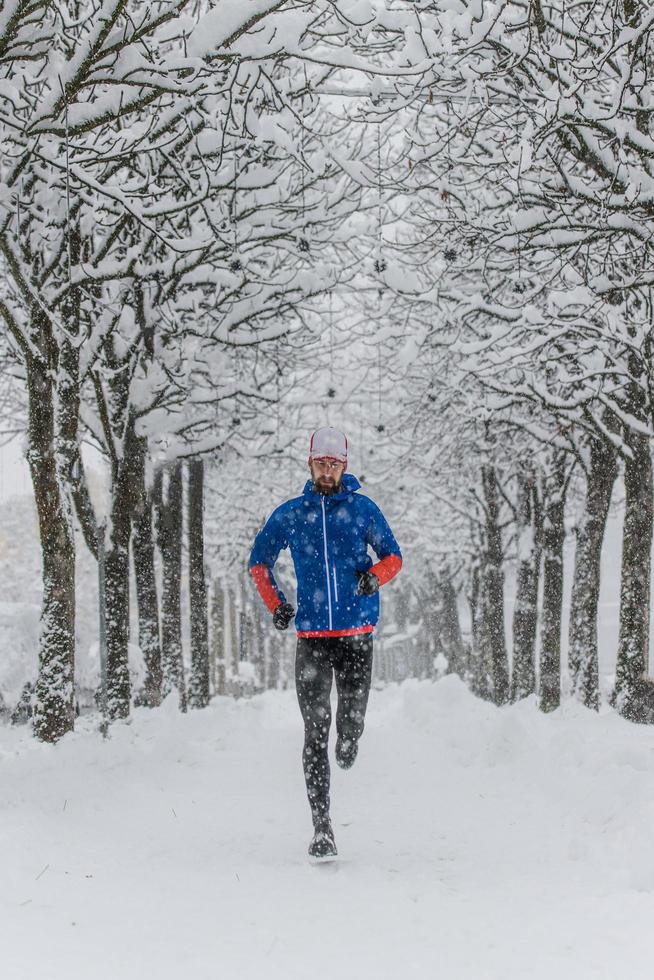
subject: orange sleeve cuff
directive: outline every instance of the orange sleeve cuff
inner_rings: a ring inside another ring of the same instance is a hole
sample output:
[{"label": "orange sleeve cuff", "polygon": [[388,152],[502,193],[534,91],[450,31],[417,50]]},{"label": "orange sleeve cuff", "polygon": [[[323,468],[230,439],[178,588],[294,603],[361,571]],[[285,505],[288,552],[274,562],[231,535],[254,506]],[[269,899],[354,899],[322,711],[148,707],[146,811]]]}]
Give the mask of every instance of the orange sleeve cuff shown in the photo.
[{"label": "orange sleeve cuff", "polygon": [[399,555],[391,554],[382,559],[376,564],[371,567],[370,571],[376,575],[380,582],[380,585],[384,585],[395,577],[402,567],[402,559]]},{"label": "orange sleeve cuff", "polygon": [[259,564],[250,568],[250,573],[254,581],[255,585],[262,600],[271,613],[281,604],[281,600],[277,592],[272,583],[268,569],[265,564]]}]

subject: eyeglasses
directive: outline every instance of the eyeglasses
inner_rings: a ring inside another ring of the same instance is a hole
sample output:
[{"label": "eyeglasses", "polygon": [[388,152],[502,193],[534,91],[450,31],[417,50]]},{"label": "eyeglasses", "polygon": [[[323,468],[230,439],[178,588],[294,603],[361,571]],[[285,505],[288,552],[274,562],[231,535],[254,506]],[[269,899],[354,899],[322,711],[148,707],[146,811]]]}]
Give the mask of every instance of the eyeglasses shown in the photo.
[{"label": "eyeglasses", "polygon": [[323,470],[334,472],[343,467],[343,463],[337,460],[313,459],[312,461],[314,465]]}]

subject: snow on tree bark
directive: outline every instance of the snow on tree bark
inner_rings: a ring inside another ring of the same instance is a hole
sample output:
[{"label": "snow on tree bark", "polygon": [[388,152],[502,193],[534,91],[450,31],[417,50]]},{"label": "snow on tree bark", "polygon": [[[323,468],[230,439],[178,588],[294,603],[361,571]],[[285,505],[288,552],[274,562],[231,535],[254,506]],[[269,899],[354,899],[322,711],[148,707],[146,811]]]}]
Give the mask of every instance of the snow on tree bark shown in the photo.
[{"label": "snow on tree bark", "polygon": [[205,576],[204,555],[204,463],[200,457],[189,460],[187,470],[187,521],[190,611],[191,673],[189,685],[189,706],[196,708],[205,707],[209,702],[209,657],[207,591]]},{"label": "snow on tree bark", "polygon": [[653,507],[653,482],[650,438],[645,434],[631,429],[625,435],[629,452],[625,461],[625,508],[621,576],[619,638],[614,698],[617,708],[626,717],[635,721],[646,721],[646,709],[643,700],[643,683],[648,670],[649,656],[649,636]]},{"label": "snow on tree bark", "polygon": [[483,588],[482,581],[483,575],[481,562],[482,558],[481,554],[476,556],[471,569],[470,578],[470,590],[468,598],[472,630],[471,632],[470,681],[471,690],[480,698],[491,699],[492,683],[490,667],[486,660],[486,644],[484,636],[485,625],[484,620]]},{"label": "snow on tree bark", "polygon": [[130,402],[130,377],[122,350],[121,338],[116,333],[103,344],[108,376],[106,386],[98,371],[94,373],[95,388],[98,411],[103,427],[105,443],[111,461],[110,514],[105,562],[106,576],[105,600],[107,639],[107,711],[110,719],[127,717],[130,711],[131,691],[129,668],[129,640],[130,618],[129,560],[132,519],[139,503],[142,486],[143,447],[135,433],[136,417]]},{"label": "snow on tree bark", "polygon": [[133,564],[136,588],[139,645],[143,655],[145,667],[145,676],[143,688],[139,695],[139,702],[150,707],[156,707],[161,703],[162,681],[162,670],[159,625],[159,615],[155,566],[151,503],[149,501],[142,514],[136,518],[133,528],[132,543]]},{"label": "snow on tree bark", "polygon": [[211,639],[212,661],[215,671],[214,692],[219,695],[224,695],[226,691],[225,648],[225,592],[221,581],[217,576],[213,581],[211,609]]},{"label": "snow on tree bark", "polygon": [[484,658],[489,665],[492,685],[492,700],[499,705],[505,704],[509,697],[509,669],[504,620],[504,579],[503,562],[504,558],[501,529],[499,523],[499,494],[496,471],[492,465],[485,464],[482,468],[482,484],[486,518],[485,527],[486,547],[482,565],[481,595],[482,611],[482,648],[485,654]]},{"label": "snow on tree bark", "polygon": [[613,488],[618,472],[617,451],[609,441],[593,436],[591,440],[586,482],[586,491],[583,514],[577,528],[574,572],[571,599],[569,630],[568,661],[574,695],[586,706],[595,710],[599,709],[598,616],[602,546]]},{"label": "snow on tree bark", "polygon": [[[43,741],[53,742],[74,728],[75,600],[75,545],[70,510],[61,481],[54,437],[56,424],[55,393],[51,370],[43,357],[31,355],[27,360],[28,410],[28,459],[36,504],[42,553],[43,587],[38,673],[34,719],[35,734]],[[48,328],[41,311],[34,314],[36,333],[46,337]]]},{"label": "snow on tree bark", "polygon": [[539,706],[541,711],[550,712],[560,706],[561,688],[561,640],[563,585],[563,550],[565,538],[565,527],[564,523],[566,478],[565,454],[561,451],[556,451],[552,467],[544,488],[543,529],[543,601],[539,681]]},{"label": "snow on tree bark", "polygon": [[178,692],[181,711],[186,711],[187,702],[182,643],[181,612],[183,495],[183,465],[180,460],[158,471],[155,481],[155,489],[157,540],[162,563],[161,630],[163,684],[162,692],[165,697],[174,689]]},{"label": "snow on tree bark", "polygon": [[128,657],[129,629],[129,558],[130,520],[129,505],[122,486],[113,487],[107,548],[105,558],[105,595],[107,650],[107,711],[109,719],[126,718],[130,712],[131,690]]},{"label": "snow on tree bark", "polygon": [[518,475],[517,513],[518,557],[516,596],[513,619],[513,649],[511,687],[511,700],[515,702],[534,693],[536,689],[536,647],[539,579],[542,553],[541,530],[541,505],[535,469],[521,469]]},{"label": "snow on tree bark", "polygon": [[234,695],[238,696],[240,692],[239,680],[240,668],[239,626],[236,588],[232,583],[227,590],[227,605],[229,620],[229,664],[227,674],[228,688]]},{"label": "snow on tree bark", "polygon": [[264,626],[261,609],[259,603],[255,603],[253,610],[252,639],[252,661],[255,673],[255,678],[254,682],[256,691],[261,691],[266,689],[266,674],[265,643]]},{"label": "snow on tree bark", "polygon": [[[464,680],[468,672],[459,616],[457,595],[452,574],[448,567],[443,567],[438,575],[431,578],[433,592],[430,605],[433,612],[428,613],[429,629],[436,646],[448,660],[448,672],[456,674]],[[433,662],[428,665],[428,675],[433,676],[434,667]]]},{"label": "snow on tree bark", "polygon": [[132,551],[137,603],[139,644],[145,664],[145,677],[143,687],[138,696],[138,703],[154,708],[161,703],[162,689],[162,666],[159,615],[155,561],[155,550],[152,514],[152,498],[145,485],[145,457],[147,449],[146,440],[141,438],[138,442],[137,456],[135,463],[136,498],[138,502],[133,516]]}]

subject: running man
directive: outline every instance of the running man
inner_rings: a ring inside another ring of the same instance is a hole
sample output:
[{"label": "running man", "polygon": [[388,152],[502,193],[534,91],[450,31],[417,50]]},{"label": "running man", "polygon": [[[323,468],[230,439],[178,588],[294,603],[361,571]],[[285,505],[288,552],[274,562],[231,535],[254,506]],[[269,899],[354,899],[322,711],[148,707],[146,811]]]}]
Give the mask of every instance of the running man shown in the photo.
[{"label": "running man", "polygon": [[[363,728],[372,675],[373,632],[379,616],[379,588],[396,576],[402,565],[401,551],[384,516],[372,500],[358,493],[361,483],[346,471],[348,443],[344,434],[332,427],[319,428],[311,437],[308,463],[311,476],[300,496],[290,499],[276,509],[256,537],[249,561],[249,569],[261,597],[272,616],[275,629],[286,630],[294,616],[298,639],[295,664],[296,691],[304,723],[305,737],[302,760],[314,831],[308,854],[318,858],[337,854],[330,818],[328,741],[331,722],[330,691],[335,676],[338,699],[336,717],[336,761],[343,770],[354,765]],[[290,547],[297,581],[297,614],[274,580],[273,568],[281,550]],[[369,550],[370,546],[378,559],[374,564]]]}]

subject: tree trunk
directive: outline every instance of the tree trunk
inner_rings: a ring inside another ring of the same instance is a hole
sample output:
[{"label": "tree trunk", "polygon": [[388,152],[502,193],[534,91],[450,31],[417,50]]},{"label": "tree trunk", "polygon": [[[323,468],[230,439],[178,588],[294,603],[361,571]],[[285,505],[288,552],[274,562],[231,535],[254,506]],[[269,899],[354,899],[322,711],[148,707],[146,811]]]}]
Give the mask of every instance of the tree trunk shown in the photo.
[{"label": "tree trunk", "polygon": [[[78,455],[79,404],[80,400],[79,359],[80,289],[70,286],[63,298],[60,312],[67,328],[57,348],[53,337],[52,326],[42,307],[35,304],[31,311],[31,349],[25,354],[28,389],[28,459],[35,495],[42,551],[43,591],[39,648],[39,668],[34,715],[34,733],[43,741],[53,742],[74,728],[75,609],[75,544],[70,492],[73,466]],[[67,247],[70,261],[78,264],[80,257],[80,236],[78,223],[72,222],[67,229]]]},{"label": "tree trunk", "polygon": [[105,562],[105,596],[107,663],[107,710],[110,719],[128,717],[131,704],[131,686],[129,672],[130,591],[129,586],[129,555],[132,520],[139,507],[143,482],[144,448],[135,431],[136,415],[130,404],[130,373],[120,341],[113,336],[103,344],[107,370],[106,375],[97,371],[92,374],[100,419],[102,423],[107,452],[111,462],[111,478],[110,522]]},{"label": "tree trunk", "polygon": [[599,711],[598,621],[598,607],[600,587],[600,564],[602,547],[610,503],[618,468],[616,450],[608,441],[597,438],[591,440],[584,513],[577,529],[574,574],[571,599],[568,660],[574,695],[589,708]]},{"label": "tree trunk", "polygon": [[652,528],[653,514],[652,497],[653,491],[652,468],[649,437],[629,428],[624,435],[630,453],[625,462],[625,510],[621,575],[620,620],[615,695],[615,703],[621,714],[634,721],[646,721],[642,695],[643,682],[648,670]]},{"label": "tree trunk", "polygon": [[478,562],[472,567],[469,600],[472,628],[470,666],[470,688],[476,696],[488,700],[492,699],[492,674],[491,665],[488,655],[488,643],[486,637],[484,605],[485,555],[482,551]]},{"label": "tree trunk", "polygon": [[3,695],[0,690],[0,723],[5,723],[12,718],[12,724],[13,722],[12,713],[8,707],[6,703]]},{"label": "tree trunk", "polygon": [[[131,526],[130,504],[125,475],[122,471],[117,477],[112,488],[110,529],[105,561],[105,594],[107,661],[107,712],[110,719],[129,717],[131,692],[128,657],[129,627],[129,546]],[[124,462],[119,468],[124,472]]]},{"label": "tree trunk", "polygon": [[[69,447],[77,421],[76,394],[66,390],[68,384],[75,384],[76,373],[71,375],[58,395],[67,398],[55,412],[55,395],[51,366],[38,356],[30,355],[27,360],[28,406],[28,459],[37,509],[42,556],[43,590],[39,647],[39,666],[34,717],[34,733],[43,741],[54,742],[74,727],[75,601],[75,544],[69,504],[65,497],[64,468],[61,455],[57,460],[57,452]],[[37,329],[47,330],[41,314],[36,314]],[[64,447],[58,439],[62,434],[62,422],[69,431],[64,434]],[[68,416],[67,421],[60,417],[63,412]]]},{"label": "tree trunk", "polygon": [[539,579],[542,553],[541,532],[541,507],[535,473],[531,471],[519,473],[518,500],[518,563],[516,597],[513,619],[513,656],[511,686],[511,700],[515,702],[534,693],[536,689],[536,674],[535,667]]},{"label": "tree trunk", "polygon": [[182,646],[181,613],[182,507],[183,488],[182,464],[178,461],[167,468],[165,485],[162,470],[156,475],[155,496],[157,504],[157,534],[162,563],[162,612],[161,616],[163,695],[167,696],[174,688],[178,691],[181,711],[186,711],[186,695]]},{"label": "tree trunk", "polygon": [[[255,634],[252,611],[248,602],[248,593],[246,580],[244,575],[241,580],[240,601],[241,605],[239,617],[239,642],[240,662],[253,665],[254,658],[253,654],[254,638]],[[248,670],[247,693],[252,694],[255,688],[255,681],[250,670]]]},{"label": "tree trunk", "polygon": [[[250,625],[247,612],[242,605],[238,614],[239,640],[239,657],[240,663],[247,663],[249,660],[250,632]],[[248,695],[252,693],[252,684],[249,669],[245,674],[241,669],[241,676],[239,685],[241,695]]]},{"label": "tree trunk", "polygon": [[190,618],[191,661],[191,676],[189,688],[189,703],[192,708],[204,708],[210,701],[207,591],[205,578],[204,559],[203,504],[204,500],[204,462],[198,458],[188,461],[187,505],[188,527]]},{"label": "tree trunk", "polygon": [[235,589],[231,585],[227,591],[228,598],[229,632],[230,661],[228,671],[228,691],[234,695],[238,696],[240,679],[239,663],[240,657],[238,619],[238,611],[236,601]]},{"label": "tree trunk", "polygon": [[499,497],[496,474],[492,466],[485,465],[482,469],[482,477],[486,514],[485,530],[486,538],[486,551],[482,581],[482,608],[484,641],[488,649],[487,658],[491,666],[492,698],[495,704],[502,705],[509,700],[509,672],[504,623],[504,592],[503,549],[499,519]]},{"label": "tree trunk", "polygon": [[281,640],[276,630],[268,633],[267,642],[267,685],[268,689],[279,689],[280,683],[280,661],[282,653]]},{"label": "tree trunk", "polygon": [[[163,675],[157,583],[155,565],[155,547],[153,523],[153,498],[146,485],[146,459],[148,451],[147,438],[135,434],[133,478],[134,482],[134,504],[132,516],[132,550],[137,603],[139,644],[144,661],[145,675],[143,687],[137,698],[138,703],[150,707],[160,706],[162,698]],[[135,317],[143,342],[143,360],[149,362],[153,356],[152,337],[153,325],[148,316],[142,282],[137,279],[134,283],[134,305]]]},{"label": "tree trunk", "polygon": [[212,658],[215,665],[215,673],[214,692],[219,695],[225,695],[226,689],[225,651],[226,646],[225,639],[225,594],[220,579],[215,578],[213,584],[213,594],[211,607],[212,621]]},{"label": "tree trunk", "polygon": [[160,706],[162,693],[162,666],[158,601],[155,567],[155,551],[152,515],[152,501],[145,485],[145,440],[140,440],[139,465],[136,472],[139,487],[138,491],[139,503],[134,517],[132,543],[132,551],[137,598],[139,645],[144,659],[145,677],[143,688],[138,697],[138,703],[150,707]]},{"label": "tree trunk", "polygon": [[255,691],[262,691],[266,689],[265,672],[265,651],[264,626],[258,602],[254,608],[253,618],[252,637],[253,648],[252,651],[252,659],[255,676]]},{"label": "tree trunk", "polygon": [[[434,595],[432,600],[434,607],[434,615],[429,617],[430,627],[430,633],[437,634],[443,654],[449,663],[447,669],[449,673],[455,673],[463,680],[466,675],[465,653],[460,624],[457,596],[449,569],[445,568],[434,581]],[[433,676],[433,662],[428,664],[429,676]]]},{"label": "tree trunk", "polygon": [[544,712],[552,711],[560,706],[562,601],[563,593],[563,551],[565,535],[564,519],[565,499],[565,455],[559,451],[554,458],[552,478],[546,487],[543,526],[544,575],[543,596],[542,636],[541,641],[539,707]]}]

